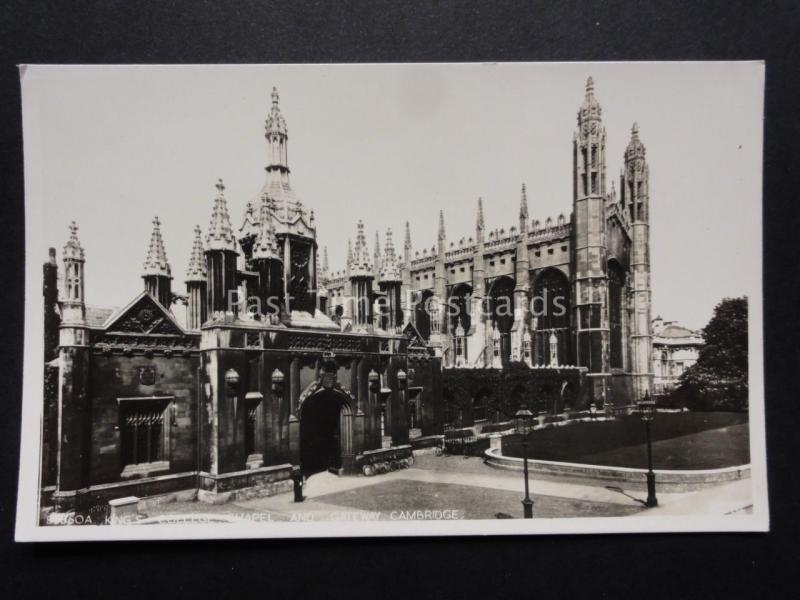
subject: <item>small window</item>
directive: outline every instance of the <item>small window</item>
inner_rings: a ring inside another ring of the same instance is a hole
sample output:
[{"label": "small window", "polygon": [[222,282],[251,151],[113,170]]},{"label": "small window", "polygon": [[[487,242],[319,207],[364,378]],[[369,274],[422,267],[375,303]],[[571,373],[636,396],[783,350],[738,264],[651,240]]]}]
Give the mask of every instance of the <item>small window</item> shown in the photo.
[{"label": "small window", "polygon": [[504,258],[503,257],[500,261],[501,264],[505,264],[506,263],[506,259]]},{"label": "small window", "polygon": [[548,248],[548,255],[553,255],[554,253],[554,249],[552,248]]},{"label": "small window", "polygon": [[489,265],[493,267],[494,265],[495,267],[495,260],[494,262],[493,260],[489,262]]},{"label": "small window", "polygon": [[567,250],[567,246],[561,246],[561,250],[562,252],[566,252]]},{"label": "small window", "polygon": [[120,402],[119,411],[121,451],[121,461],[123,467],[165,461],[165,437],[168,433],[168,424],[166,417],[169,401],[160,399],[131,399]]},{"label": "small window", "polygon": [[463,267],[460,267],[460,272],[465,272],[465,267],[461,266]]},{"label": "small window", "polygon": [[536,250],[534,253],[534,254],[536,257],[540,257],[541,256],[541,252],[540,250]]}]

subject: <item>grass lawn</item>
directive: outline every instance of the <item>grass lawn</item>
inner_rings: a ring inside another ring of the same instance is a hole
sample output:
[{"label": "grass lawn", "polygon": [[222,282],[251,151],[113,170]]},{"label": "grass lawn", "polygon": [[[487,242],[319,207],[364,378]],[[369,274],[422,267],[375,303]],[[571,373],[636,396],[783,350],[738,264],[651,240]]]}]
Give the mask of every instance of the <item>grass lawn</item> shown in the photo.
[{"label": "grass lawn", "polygon": [[[709,469],[749,463],[749,442],[747,413],[714,413],[688,412],[684,413],[658,413],[651,426],[654,464],[655,469]],[[529,437],[529,457],[545,460],[638,468],[646,467],[645,426],[636,414],[608,422],[580,423],[536,431]],[[519,436],[503,437],[503,454],[511,456],[522,456]]]},{"label": "grass lawn", "polygon": [[[458,510],[463,519],[494,519],[499,512],[522,518],[522,493],[467,485],[422,482],[411,480],[397,479],[387,482],[316,497],[306,502],[321,502],[326,504],[368,511],[380,511],[383,518],[389,518],[391,511]],[[642,507],[540,495],[533,495],[534,504],[534,517],[590,517],[623,516],[641,511]]]}]

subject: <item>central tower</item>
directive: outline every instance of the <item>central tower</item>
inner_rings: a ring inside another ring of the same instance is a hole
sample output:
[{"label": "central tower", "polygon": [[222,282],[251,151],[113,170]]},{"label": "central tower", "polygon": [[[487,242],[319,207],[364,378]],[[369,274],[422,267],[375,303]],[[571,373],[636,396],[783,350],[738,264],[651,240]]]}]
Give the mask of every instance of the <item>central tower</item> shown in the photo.
[{"label": "central tower", "polygon": [[[243,223],[239,230],[239,238],[248,271],[256,271],[254,249],[266,229],[261,225],[264,218],[269,219],[271,223],[267,229],[274,231],[274,244],[277,257],[282,263],[283,306],[288,319],[300,319],[298,312],[313,314],[317,309],[317,275],[316,271],[317,257],[316,227],[313,210],[307,211],[299,197],[295,194],[290,185],[288,157],[288,131],[285,119],[280,110],[278,90],[274,87],[271,93],[271,106],[265,122],[265,137],[267,145],[266,181],[257,196],[247,204]],[[277,280],[273,276],[270,285]]]}]

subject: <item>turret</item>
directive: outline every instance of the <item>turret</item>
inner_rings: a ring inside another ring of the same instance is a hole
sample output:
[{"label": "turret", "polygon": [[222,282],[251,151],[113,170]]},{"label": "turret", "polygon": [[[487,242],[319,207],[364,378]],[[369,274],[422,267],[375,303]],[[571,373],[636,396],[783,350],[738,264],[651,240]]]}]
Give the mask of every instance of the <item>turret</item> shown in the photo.
[{"label": "turret", "polygon": [[477,203],[476,230],[476,237],[472,261],[473,267],[472,277],[471,320],[471,334],[467,339],[467,357],[490,356],[492,351],[492,340],[487,336],[486,317],[484,313],[485,279],[484,253],[485,233],[486,228],[485,224],[482,198],[479,197]]},{"label": "turret", "polygon": [[[609,332],[608,313],[606,309],[607,287],[607,249],[605,243],[605,180],[606,166],[605,155],[606,133],[601,120],[602,110],[594,94],[594,84],[591,77],[587,79],[585,99],[578,112],[573,152],[574,168],[574,197],[573,202],[574,224],[572,236],[574,275],[574,285],[575,361],[577,365],[587,368],[590,379],[593,383],[590,393],[596,399],[606,396],[606,378],[610,371],[608,352]],[[569,356],[559,357],[561,363],[569,363]]]},{"label": "turret", "polygon": [[621,205],[631,218],[632,246],[631,259],[633,315],[631,326],[631,370],[634,376],[634,393],[637,398],[641,398],[647,393],[652,393],[652,381],[653,377],[650,358],[652,350],[651,312],[650,258],[649,237],[649,170],[646,160],[646,150],[639,137],[639,126],[634,122],[631,132],[631,138],[624,154],[625,164],[620,184]]},{"label": "turret", "polygon": [[401,273],[402,284],[401,287],[401,306],[403,323],[408,323],[412,322],[413,303],[411,298],[412,292],[411,259],[412,246],[410,228],[410,224],[406,220],[405,227],[405,233],[403,251],[403,259]]},{"label": "turret", "polygon": [[369,327],[372,323],[372,286],[374,278],[373,267],[371,263],[364,233],[364,227],[363,222],[359,220],[357,227],[357,234],[355,243],[350,254],[348,263],[349,277],[351,285],[351,297],[354,307],[352,314],[354,325],[360,327]]},{"label": "turret", "polygon": [[384,252],[381,261],[381,268],[379,278],[379,288],[385,295],[386,304],[381,326],[390,331],[402,325],[402,312],[400,304],[401,295],[402,277],[392,238],[392,230],[388,229],[386,233]]},{"label": "turret", "polygon": [[167,258],[160,228],[160,222],[157,216],[152,220],[153,228],[146,258],[144,264],[142,276],[145,288],[164,308],[170,309],[172,301],[171,283],[172,279],[171,269]]},{"label": "turret", "polygon": [[515,321],[512,329],[511,348],[512,355],[519,360],[524,360],[524,336],[528,328],[530,305],[529,299],[530,285],[528,245],[527,229],[528,225],[528,204],[526,187],[523,182],[521,189],[519,216],[519,230],[516,248],[514,300],[514,317]]},{"label": "turret", "polygon": [[434,296],[439,304],[431,304],[431,311],[437,310],[438,314],[431,314],[431,340],[434,344],[438,343],[443,350],[446,346],[446,342],[442,336],[446,334],[447,323],[444,315],[446,304],[446,270],[445,266],[446,238],[444,215],[442,210],[440,210],[438,227],[436,251],[434,266]]},{"label": "turret", "polygon": [[207,302],[207,269],[201,230],[198,224],[194,230],[195,235],[185,280],[187,292],[187,328],[191,330],[198,330],[208,317]]},{"label": "turret", "polygon": [[236,266],[238,254],[237,243],[232,230],[227,204],[224,194],[225,187],[221,178],[216,185],[217,191],[207,236],[205,253],[208,279],[208,309],[212,314],[222,312],[237,312],[238,292],[236,277]]},{"label": "turret", "polygon": [[77,236],[78,227],[73,221],[69,228],[70,236],[63,250],[64,278],[64,297],[62,303],[62,323],[85,323],[84,272],[85,258],[84,251]]}]

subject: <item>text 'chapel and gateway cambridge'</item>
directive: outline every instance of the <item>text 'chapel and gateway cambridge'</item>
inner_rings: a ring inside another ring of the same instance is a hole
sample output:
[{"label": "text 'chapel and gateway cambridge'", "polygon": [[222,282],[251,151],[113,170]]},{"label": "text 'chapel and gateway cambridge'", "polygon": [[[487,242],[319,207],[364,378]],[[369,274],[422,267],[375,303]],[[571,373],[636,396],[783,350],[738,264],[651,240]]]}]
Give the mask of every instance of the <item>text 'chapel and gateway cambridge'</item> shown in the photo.
[{"label": "text 'chapel and gateway cambridge'", "polygon": [[[624,156],[617,189],[606,182],[606,134],[590,77],[579,112],[573,146],[573,198],[570,218],[531,220],[523,184],[517,225],[487,232],[480,198],[474,234],[450,243],[441,213],[435,246],[414,252],[407,222],[401,254],[388,230],[370,254],[361,221],[343,271],[330,272],[326,252],[319,253],[316,220],[290,187],[287,156],[288,132],[275,90],[266,124],[267,155],[266,184],[246,205],[238,230],[232,226],[223,183],[219,181],[206,233],[197,228],[183,294],[176,294],[157,217],[142,272],[144,290],[120,311],[86,307],[84,277],[86,258],[73,223],[59,274],[54,249],[44,267],[45,373],[41,504],[59,511],[80,510],[126,496],[147,497],[190,489],[202,501],[219,502],[249,494],[271,494],[291,489],[291,478],[331,469],[340,474],[368,473],[378,460],[407,465],[414,447],[422,447],[445,429],[506,420],[522,402],[535,411],[560,412],[607,404],[628,405],[652,390],[648,166],[635,123]],[[229,304],[236,297],[257,299],[255,312]]]}]

